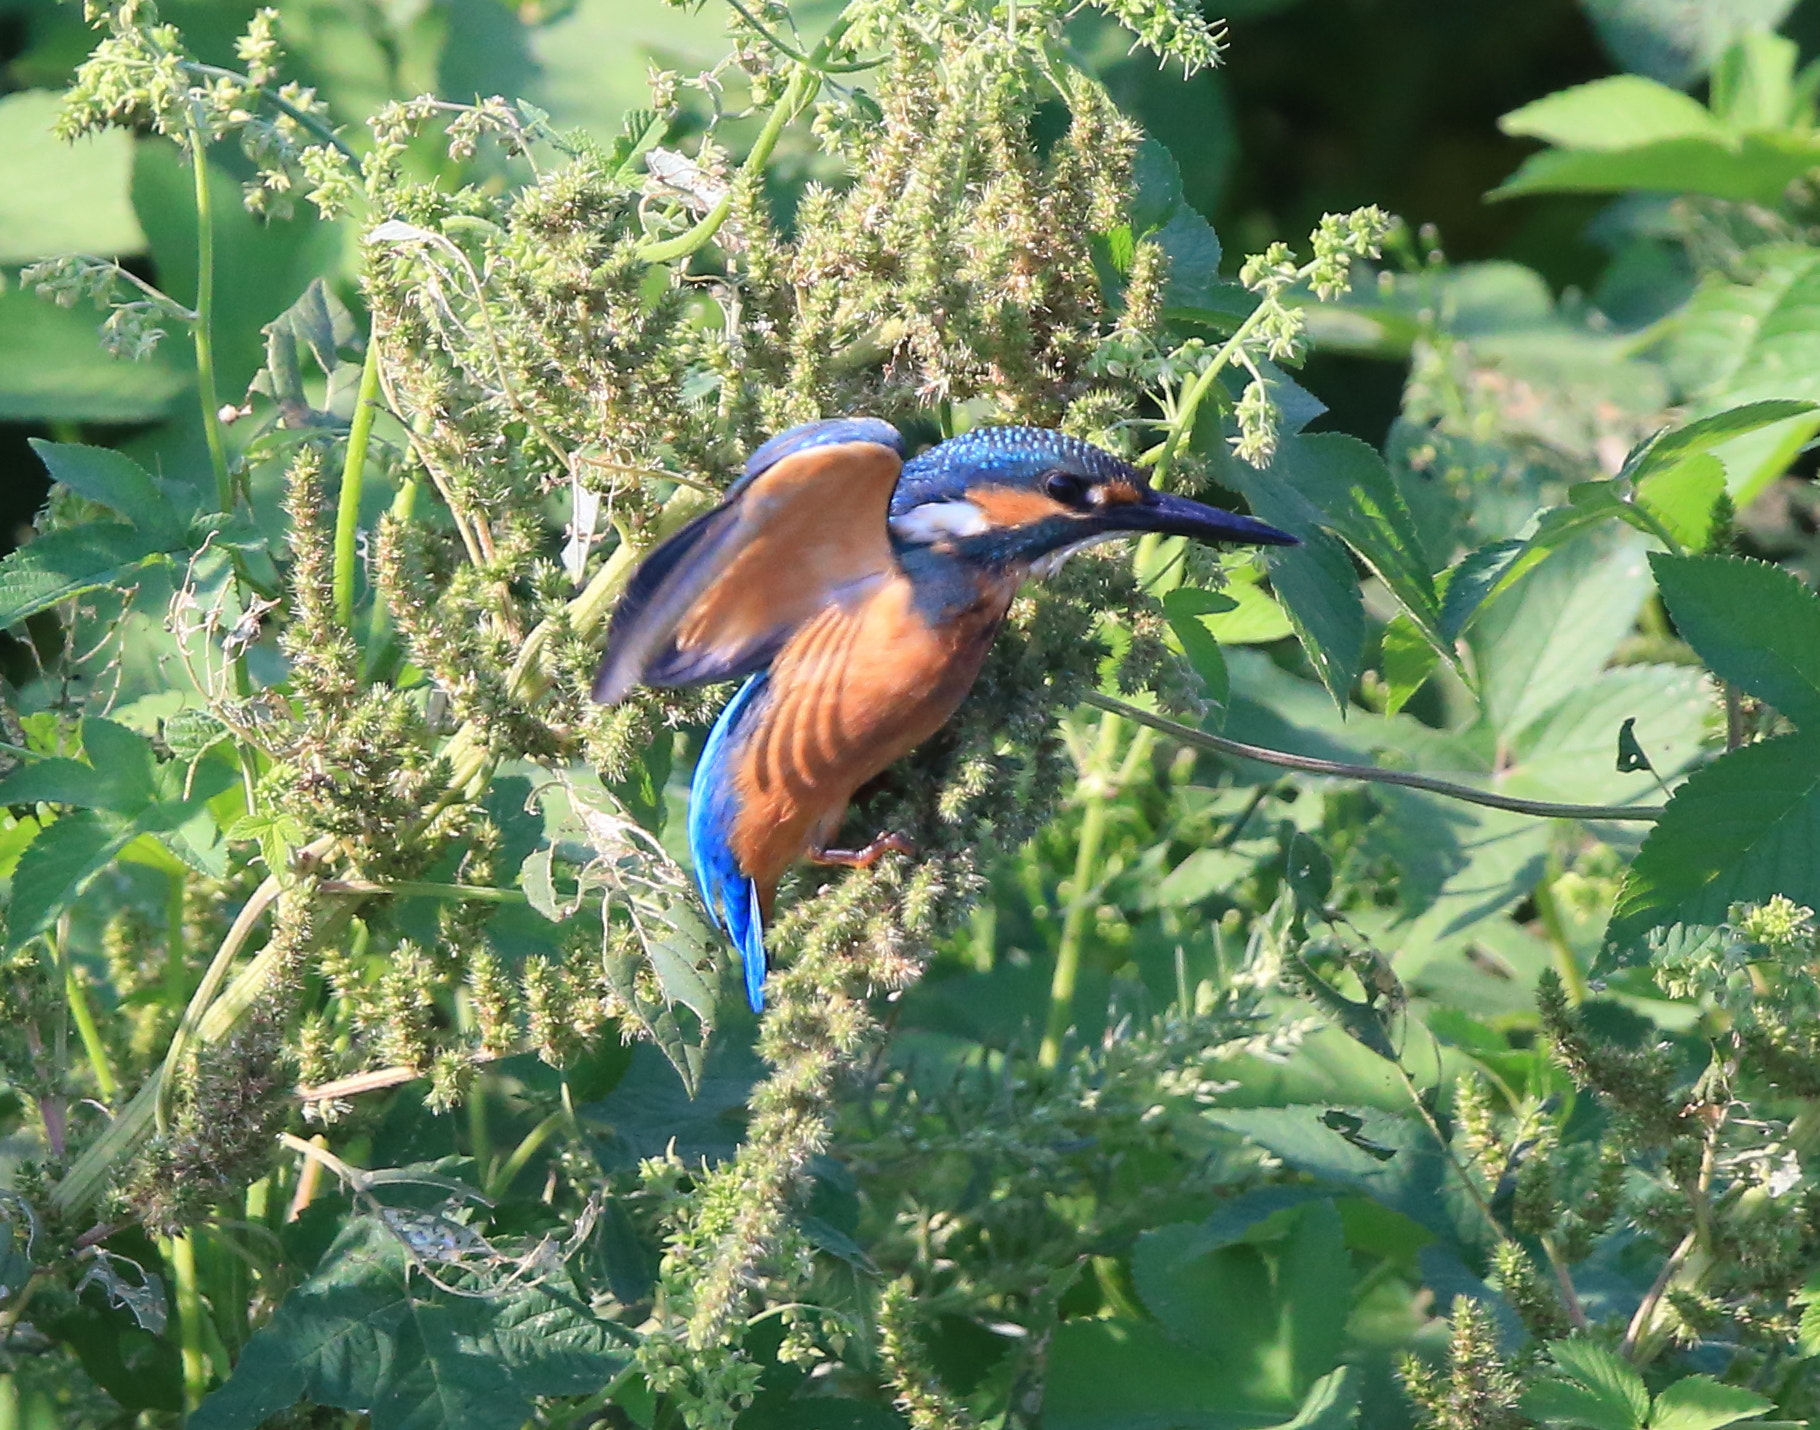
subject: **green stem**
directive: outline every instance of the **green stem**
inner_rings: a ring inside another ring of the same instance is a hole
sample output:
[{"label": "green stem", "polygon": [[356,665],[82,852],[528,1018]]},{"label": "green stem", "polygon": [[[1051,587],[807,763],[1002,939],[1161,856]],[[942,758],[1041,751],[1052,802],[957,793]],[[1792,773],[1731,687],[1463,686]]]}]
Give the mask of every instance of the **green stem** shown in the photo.
[{"label": "green stem", "polygon": [[205,437],[215,478],[218,510],[225,512],[232,510],[235,495],[219,418],[220,405],[215,376],[212,327],[214,275],[214,236],[205,139],[198,127],[192,125],[189,135],[196,207],[198,275],[195,307],[196,319],[192,329]]},{"label": "green stem", "polygon": [[1220,375],[1241,352],[1246,341],[1259,325],[1273,300],[1262,296],[1257,307],[1239,325],[1216,353],[1206,369],[1202,371],[1184,393],[1165,441],[1157,451],[1154,469],[1156,483],[1160,484],[1167,478],[1176,457],[1193,428],[1199,407]]},{"label": "green stem", "polygon": [[1551,866],[1532,894],[1538,917],[1552,949],[1555,967],[1570,1005],[1576,1007],[1584,1002],[1588,989],[1585,973],[1568,937],[1553,886],[1557,871]]},{"label": "green stem", "polygon": [[[743,178],[758,178],[787,125],[806,104],[820,84],[821,67],[849,24],[844,16],[836,21],[805,62],[799,66],[740,168]],[[642,247],[639,256],[648,264],[666,263],[687,257],[709,243],[732,211],[735,188],[731,188],[697,224],[682,235]]]},{"label": "green stem", "polygon": [[539,1149],[557,1132],[570,1124],[570,1113],[566,1110],[559,1110],[548,1116],[528,1133],[489,1180],[488,1194],[496,1198],[503,1197],[513,1181]]},{"label": "green stem", "polygon": [[1106,713],[1101,718],[1097,742],[1086,773],[1088,783],[1074,874],[1053,976],[1044,1036],[1037,1055],[1040,1068],[1055,1069],[1060,1059],[1062,1042],[1073,1019],[1073,1005],[1087,918],[1096,903],[1098,866],[1107,813],[1106,783],[1118,745],[1122,723],[1116,714]]},{"label": "green stem", "polygon": [[174,1283],[174,1291],[179,1320],[184,1403],[186,1413],[194,1412],[207,1392],[210,1366],[204,1340],[203,1315],[192,1234],[184,1233],[167,1239],[165,1248]]},{"label": "green stem", "polygon": [[1434,777],[1376,767],[1302,756],[1236,741],[1188,726],[1113,697],[1090,691],[1083,703],[1126,717],[1194,747],[1301,772],[1412,788],[1479,805],[1537,817],[1608,821],[1653,822],[1661,818],[1662,808],[1649,806],[1574,805],[1509,797]]},{"label": "green stem", "polygon": [[104,1042],[87,996],[86,988],[74,961],[60,947],[67,1001],[103,1101],[111,1106],[116,1100],[119,1089]]},{"label": "green stem", "polygon": [[348,441],[339,494],[335,535],[333,589],[337,619],[343,628],[352,633],[357,559],[357,536],[366,460],[372,428],[379,403],[379,345],[376,332],[370,332]]}]

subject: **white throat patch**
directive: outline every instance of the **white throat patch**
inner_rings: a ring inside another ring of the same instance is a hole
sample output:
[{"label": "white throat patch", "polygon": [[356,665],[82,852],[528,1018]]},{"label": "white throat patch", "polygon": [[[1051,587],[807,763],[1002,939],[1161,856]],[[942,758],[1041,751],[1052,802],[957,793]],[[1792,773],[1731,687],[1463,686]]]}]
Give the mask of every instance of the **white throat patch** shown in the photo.
[{"label": "white throat patch", "polygon": [[963,538],[983,534],[991,527],[982,509],[965,499],[924,503],[889,521],[890,530],[900,539],[911,543],[927,545],[948,538]]}]

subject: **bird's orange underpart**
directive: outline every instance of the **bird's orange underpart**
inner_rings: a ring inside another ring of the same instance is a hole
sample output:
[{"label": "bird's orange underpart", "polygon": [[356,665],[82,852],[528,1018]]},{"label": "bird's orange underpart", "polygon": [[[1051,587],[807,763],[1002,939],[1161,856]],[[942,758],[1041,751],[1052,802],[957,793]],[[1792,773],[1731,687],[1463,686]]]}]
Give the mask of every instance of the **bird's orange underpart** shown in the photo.
[{"label": "bird's orange underpart", "polygon": [[1092,497],[1096,505],[1111,506],[1135,504],[1142,500],[1142,494],[1136,486],[1128,481],[1115,479],[1101,483],[1092,489]]},{"label": "bird's orange underpart", "polygon": [[861,601],[830,606],[797,631],[772,664],[766,702],[732,770],[741,805],[728,842],[741,868],[753,879],[767,913],[778,881],[789,865],[810,849],[826,849],[837,834],[847,806],[856,789],[940,729],[970,689],[1015,589],[1015,582],[988,578],[977,611],[949,628],[933,630],[915,607],[911,582],[899,574],[879,581]]},{"label": "bird's orange underpart", "polygon": [[1039,492],[1003,486],[990,485],[968,489],[967,500],[980,509],[990,526],[997,528],[1020,528],[1052,517],[1073,515],[1072,509]]},{"label": "bird's orange underpart", "polygon": [[[772,631],[800,624],[846,589],[883,576],[895,568],[886,526],[889,499],[901,465],[896,453],[874,443],[856,442],[815,447],[786,457],[756,479],[739,500],[740,549],[675,630],[674,643],[680,650],[734,649],[759,640]],[[831,495],[831,482],[844,488]]]}]

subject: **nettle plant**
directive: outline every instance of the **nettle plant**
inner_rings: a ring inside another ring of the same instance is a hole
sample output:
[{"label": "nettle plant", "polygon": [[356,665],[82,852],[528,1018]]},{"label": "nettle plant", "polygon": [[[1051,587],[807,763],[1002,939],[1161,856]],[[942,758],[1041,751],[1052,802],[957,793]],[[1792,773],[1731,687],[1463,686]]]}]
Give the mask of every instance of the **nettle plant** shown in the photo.
[{"label": "nettle plant", "polygon": [[[193,471],[65,441],[37,445],[56,485],[34,539],[0,565],[0,627],[30,622],[39,669],[8,704],[0,855],[9,874],[0,1035],[21,1155],[0,1198],[0,1312],[12,1404],[84,1424],[462,1426],[1129,1423],[1336,1426],[1399,1410],[1386,1349],[1420,1339],[1419,1295],[1460,1290],[1451,1354],[1404,1369],[1414,1402],[1439,1425],[1618,1424],[1586,1397],[1621,1396],[1634,1425],[1718,1425],[1805,1399],[1798,1316],[1814,1247],[1803,1153],[1814,1049],[1797,1005],[1814,954],[1808,900],[1820,603],[1786,572],[1732,558],[1722,446],[1812,421],[1807,401],[1748,391],[1661,435],[1667,399],[1627,408],[1580,445],[1619,444],[1603,477],[1571,440],[1512,476],[1512,433],[1474,415],[1481,369],[1450,322],[1448,271],[1373,208],[1323,220],[1303,257],[1278,243],[1221,279],[1219,246],[1161,146],[1144,138],[1065,43],[1071,5],[854,1],[806,41],[781,3],[732,7],[730,59],[690,84],[665,74],[611,146],[557,128],[526,102],[397,101],[351,136],[283,72],[276,12],[256,16],[232,71],[198,62],[148,2],[88,7],[103,36],[65,99],[68,136],[115,124],[169,138],[194,174],[198,289],[193,307],[99,258],[48,258],[21,278],[56,302],[99,304],[104,342],[129,358],[182,331],[193,345],[202,439]],[[1175,488],[1226,487],[1305,541],[1261,570],[1164,541],[1079,560],[1020,599],[972,697],[948,730],[865,792],[854,819],[911,836],[917,860],[797,878],[773,935],[772,1005],[754,1028],[671,845],[671,774],[725,692],[646,692],[609,711],[586,697],[607,613],[642,551],[711,502],[748,449],[789,423],[843,412],[887,417],[920,442],[995,420],[1057,425],[1129,455]],[[1561,971],[1542,999],[1543,1045],[1510,1047],[1464,1012],[1450,1036],[1482,1070],[1443,1108],[1407,1068],[1407,991],[1378,949],[1452,899],[1450,876],[1500,840],[1523,853],[1479,918],[1547,928]],[[255,214],[310,206],[357,237],[359,317],[323,278],[266,328],[266,363],[247,394],[217,390],[211,148],[239,145]],[[1312,314],[1345,300],[1344,321],[1405,325],[1420,351],[1392,466],[1352,438],[1302,431],[1320,406],[1292,381]],[[887,1030],[938,951],[1014,979],[1016,922],[1056,945],[1047,993],[961,1057]],[[1315,1027],[1305,1002],[1393,1070],[1403,1103],[1225,1108],[1234,1070],[1287,1056]],[[1577,933],[1616,897],[1608,963],[1643,997],[1652,942],[1663,988],[1703,1020],[1666,1045],[1593,1024]],[[1218,59],[1219,32],[1175,0],[1104,0],[1105,18],[1186,71]],[[1644,601],[1647,544],[1682,664],[1605,666]],[[1709,701],[1689,650],[1726,684],[1731,749],[1653,809],[1636,771],[1672,780],[1699,758]],[[1353,746],[1269,749],[1269,721],[1334,722],[1350,707]],[[779,155],[802,121],[822,177],[779,202]],[[1623,1328],[1582,1282],[1611,1282],[1655,1278]],[[1588,592],[1613,594],[1605,646],[1569,628]],[[1348,298],[1357,265],[1390,245],[1403,270]],[[1257,761],[1349,783],[1260,783]],[[1449,692],[1434,725],[1398,713],[1425,692]],[[1104,1037],[1084,990],[1113,972]],[[1623,829],[1662,817],[1631,866]],[[1141,971],[1172,943],[1162,999]]]}]

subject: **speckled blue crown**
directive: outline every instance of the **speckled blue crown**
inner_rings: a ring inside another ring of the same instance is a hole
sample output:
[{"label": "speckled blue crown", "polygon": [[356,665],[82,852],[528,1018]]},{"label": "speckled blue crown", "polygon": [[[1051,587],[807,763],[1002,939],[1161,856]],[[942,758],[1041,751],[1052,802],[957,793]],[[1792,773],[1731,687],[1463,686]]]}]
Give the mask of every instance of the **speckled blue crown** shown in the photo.
[{"label": "speckled blue crown", "polygon": [[1016,486],[1034,481],[1040,474],[1058,469],[1097,481],[1117,478],[1142,484],[1143,478],[1133,467],[1092,444],[1057,431],[1021,426],[981,427],[936,445],[906,464],[891,500],[894,516],[926,502],[961,499],[969,488],[988,483]]}]

